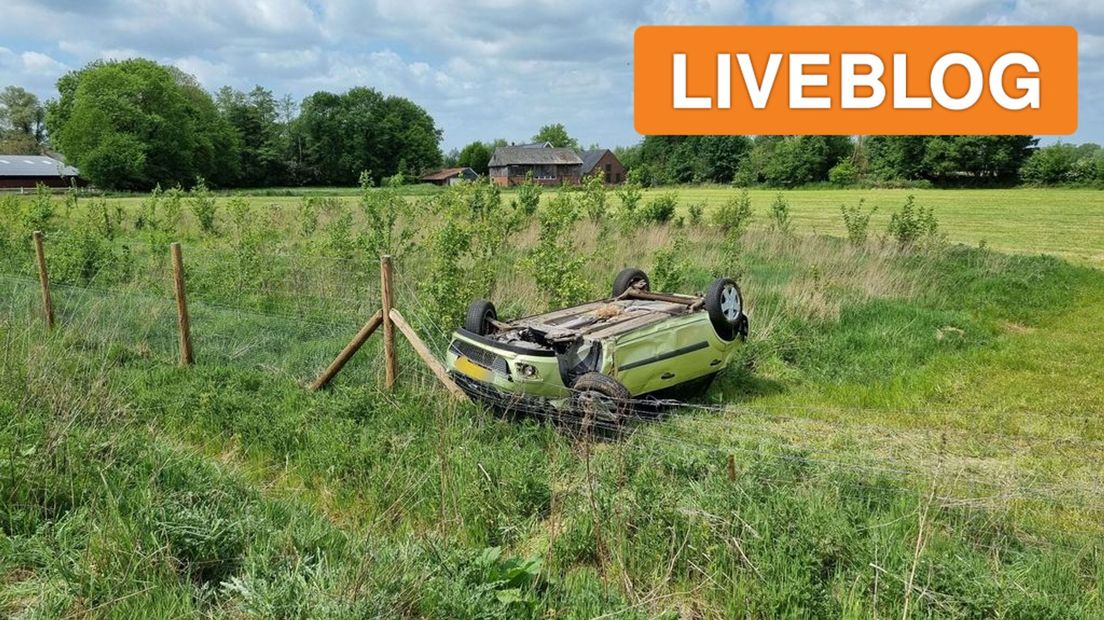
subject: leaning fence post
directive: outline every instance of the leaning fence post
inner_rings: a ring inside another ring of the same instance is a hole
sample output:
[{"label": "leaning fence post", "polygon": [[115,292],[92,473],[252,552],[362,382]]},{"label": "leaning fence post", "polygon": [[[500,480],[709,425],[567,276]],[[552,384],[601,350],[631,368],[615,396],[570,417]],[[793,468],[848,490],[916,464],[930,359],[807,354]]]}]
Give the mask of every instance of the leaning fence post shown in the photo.
[{"label": "leaning fence post", "polygon": [[393,389],[397,376],[394,331],[394,325],[391,315],[391,311],[393,304],[392,279],[392,263],[390,255],[383,255],[381,259],[381,294],[384,346],[385,368],[385,385],[388,390]]},{"label": "leaning fence post", "polygon": [[48,328],[53,328],[55,324],[55,318],[53,305],[49,287],[49,282],[43,244],[43,236],[41,231],[33,231],[33,239],[36,253],[38,273],[41,287],[43,302],[44,317]]},{"label": "leaning fence post", "polygon": [[179,339],[180,349],[180,365],[185,366],[194,364],[194,356],[190,334],[190,327],[185,292],[184,270],[180,243],[174,241],[170,246],[172,259],[173,281],[178,314]]}]

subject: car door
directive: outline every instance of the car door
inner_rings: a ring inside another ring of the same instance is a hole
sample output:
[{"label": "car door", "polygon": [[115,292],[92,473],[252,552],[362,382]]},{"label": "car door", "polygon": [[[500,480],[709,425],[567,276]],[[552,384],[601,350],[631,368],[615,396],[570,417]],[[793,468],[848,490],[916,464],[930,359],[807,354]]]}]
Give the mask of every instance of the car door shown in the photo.
[{"label": "car door", "polygon": [[649,393],[706,375],[722,364],[722,353],[716,349],[712,340],[716,340],[705,313],[696,313],[628,334],[618,338],[614,348],[614,376],[635,395]]}]

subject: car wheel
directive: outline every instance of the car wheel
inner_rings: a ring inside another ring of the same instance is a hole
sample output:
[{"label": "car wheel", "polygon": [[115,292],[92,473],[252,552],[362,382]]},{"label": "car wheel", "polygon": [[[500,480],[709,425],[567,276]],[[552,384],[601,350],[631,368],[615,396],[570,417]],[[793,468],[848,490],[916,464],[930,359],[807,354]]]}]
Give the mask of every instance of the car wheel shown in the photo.
[{"label": "car wheel", "polygon": [[625,419],[631,412],[631,394],[625,386],[611,377],[597,372],[589,372],[578,377],[572,385],[573,394],[571,399],[572,411],[579,416],[581,429],[584,433],[608,437],[616,437],[620,435]]},{"label": "car wheel", "polygon": [[646,273],[638,268],[627,268],[619,272],[615,278],[613,284],[612,297],[619,297],[632,287],[637,289],[646,291],[650,290],[650,282]]},{"label": "car wheel", "polygon": [[497,313],[494,304],[487,300],[481,299],[477,299],[469,305],[463,325],[464,329],[478,335],[485,335],[494,331],[494,327],[491,321],[497,320]]},{"label": "car wheel", "polygon": [[723,339],[729,341],[735,339],[737,335],[745,331],[741,326],[744,320],[742,297],[738,286],[735,281],[729,278],[719,278],[711,284],[704,298],[704,305],[713,326],[718,335]]}]

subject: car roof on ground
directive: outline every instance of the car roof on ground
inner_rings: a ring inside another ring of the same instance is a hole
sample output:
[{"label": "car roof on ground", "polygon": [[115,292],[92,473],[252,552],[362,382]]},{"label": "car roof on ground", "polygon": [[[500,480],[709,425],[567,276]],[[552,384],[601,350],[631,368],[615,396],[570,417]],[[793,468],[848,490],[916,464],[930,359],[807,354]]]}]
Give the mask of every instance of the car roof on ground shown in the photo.
[{"label": "car roof on ground", "polygon": [[600,300],[511,321],[509,325],[518,328],[528,327],[547,333],[551,336],[576,334],[592,340],[599,340],[619,335],[663,321],[674,316],[684,315],[690,312],[687,305],[674,302],[636,299]]}]

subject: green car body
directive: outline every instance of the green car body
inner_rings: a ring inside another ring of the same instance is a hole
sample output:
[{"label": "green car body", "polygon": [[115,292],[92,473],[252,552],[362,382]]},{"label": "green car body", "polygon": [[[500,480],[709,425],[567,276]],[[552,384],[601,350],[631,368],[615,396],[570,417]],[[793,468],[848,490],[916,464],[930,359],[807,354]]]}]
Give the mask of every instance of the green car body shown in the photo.
[{"label": "green car body", "polygon": [[633,399],[657,393],[718,373],[729,365],[747,335],[747,317],[740,311],[734,328],[718,325],[706,310],[704,296],[674,295],[635,290],[617,296],[506,323],[495,321],[493,328],[475,330],[462,328],[455,331],[446,356],[447,369],[459,385],[472,396],[483,400],[540,399],[556,403],[572,395],[575,379],[587,373],[598,373],[617,381]]}]

